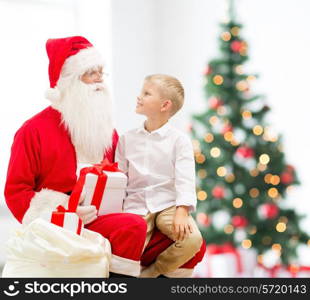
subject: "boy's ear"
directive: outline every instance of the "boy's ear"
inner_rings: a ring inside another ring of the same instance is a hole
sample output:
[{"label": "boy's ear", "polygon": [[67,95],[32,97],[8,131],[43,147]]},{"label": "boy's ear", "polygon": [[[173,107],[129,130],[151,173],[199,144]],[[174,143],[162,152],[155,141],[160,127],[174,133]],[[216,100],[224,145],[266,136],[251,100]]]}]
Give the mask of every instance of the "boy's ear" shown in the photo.
[{"label": "boy's ear", "polygon": [[161,112],[170,111],[171,111],[172,107],[172,101],[168,99],[166,100],[164,100],[161,106]]}]

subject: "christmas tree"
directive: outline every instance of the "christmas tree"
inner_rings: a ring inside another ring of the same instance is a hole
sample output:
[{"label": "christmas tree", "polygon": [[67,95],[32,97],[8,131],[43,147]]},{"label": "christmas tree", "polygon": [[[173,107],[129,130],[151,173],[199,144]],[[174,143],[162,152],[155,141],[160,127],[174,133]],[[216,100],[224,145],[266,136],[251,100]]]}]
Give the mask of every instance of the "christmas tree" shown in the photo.
[{"label": "christmas tree", "polygon": [[206,97],[208,108],[204,112],[194,115],[191,130],[195,155],[197,178],[197,194],[198,200],[196,218],[207,244],[222,244],[228,242],[246,249],[252,248],[257,250],[258,260],[262,259],[262,254],[269,250],[275,251],[285,265],[293,262],[296,255],[296,249],[299,243],[309,243],[309,236],[299,228],[299,222],[302,217],[296,214],[294,210],[286,207],[284,201],[288,191],[295,185],[299,183],[295,169],[285,161],[281,136],[274,133],[266,118],[267,113],[270,109],[260,95],[254,95],[251,91],[251,82],[258,77],[252,74],[246,74],[244,64],[248,59],[248,45],[240,34],[242,25],[236,22],[231,1],[229,12],[229,20],[221,25],[221,31],[219,41],[221,55],[208,63],[204,76]]}]

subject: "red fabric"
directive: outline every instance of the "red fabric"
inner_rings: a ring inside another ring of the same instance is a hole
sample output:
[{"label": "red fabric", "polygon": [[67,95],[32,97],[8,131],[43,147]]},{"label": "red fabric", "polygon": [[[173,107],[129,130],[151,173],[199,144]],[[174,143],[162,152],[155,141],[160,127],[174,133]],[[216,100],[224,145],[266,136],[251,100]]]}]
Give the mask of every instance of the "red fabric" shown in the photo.
[{"label": "red fabric", "polygon": [[55,39],[49,39],[46,43],[46,48],[47,54],[49,58],[49,71],[50,87],[53,88],[55,87],[59,78],[63,64],[67,58],[77,53],[81,50],[93,46],[86,38],[79,36],[75,36],[71,37]]},{"label": "red fabric", "polygon": [[[11,150],[11,157],[9,163],[5,188],[5,196],[6,202],[9,208],[18,221],[21,222],[25,213],[29,207],[30,202],[35,193],[45,188],[69,194],[72,190],[76,182],[76,169],[77,167],[75,151],[70,139],[69,134],[61,123],[61,116],[59,112],[51,107],[49,107],[25,122],[15,135],[13,144]],[[112,147],[105,153],[105,157],[112,162],[114,162],[115,151],[118,140],[118,134],[114,130]]]},{"label": "red fabric", "polygon": [[[141,258],[141,265],[146,266],[147,266],[154,262],[157,256],[167,248],[174,242],[159,231],[155,230],[152,236],[150,241],[145,249]],[[206,250],[206,244],[204,240],[200,249],[193,258],[180,267],[181,268],[187,268],[191,269],[193,268],[202,260]]]},{"label": "red fabric", "polygon": [[51,219],[51,223],[52,223],[61,227],[63,227],[64,223],[64,221],[65,213],[61,212],[54,211],[52,214]]},{"label": "red fabric", "polygon": [[116,213],[100,216],[93,222],[84,227],[88,229],[99,233],[105,237],[110,241],[112,249],[112,254],[137,261],[140,261],[140,259],[144,244],[146,236],[147,225],[143,218],[137,215],[128,213]]}]

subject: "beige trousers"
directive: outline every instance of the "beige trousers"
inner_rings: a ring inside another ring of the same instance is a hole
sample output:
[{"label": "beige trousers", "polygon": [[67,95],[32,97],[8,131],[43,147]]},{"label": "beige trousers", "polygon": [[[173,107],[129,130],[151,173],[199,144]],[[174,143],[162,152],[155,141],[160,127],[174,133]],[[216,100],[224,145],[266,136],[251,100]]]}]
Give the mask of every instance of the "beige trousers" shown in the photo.
[{"label": "beige trousers", "polygon": [[[189,221],[193,228],[193,232],[189,234],[189,236],[182,241],[176,241],[172,244],[164,251],[159,255],[154,263],[156,270],[161,274],[165,274],[174,271],[185,263],[189,260],[199,251],[202,244],[202,237],[200,232],[192,216],[189,216]],[[167,236],[172,240],[174,240],[173,231],[173,223],[176,207],[172,206],[162,211],[155,213],[148,213],[144,218],[147,223],[147,233],[145,245],[146,246],[150,240],[154,230],[155,225],[158,230]]]}]

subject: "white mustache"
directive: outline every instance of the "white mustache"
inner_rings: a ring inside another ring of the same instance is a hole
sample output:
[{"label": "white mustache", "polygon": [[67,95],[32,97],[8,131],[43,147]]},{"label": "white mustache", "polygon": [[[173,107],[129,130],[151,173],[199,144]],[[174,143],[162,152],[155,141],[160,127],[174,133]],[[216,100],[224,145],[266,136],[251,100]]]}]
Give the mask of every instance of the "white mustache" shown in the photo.
[{"label": "white mustache", "polygon": [[92,83],[94,84],[89,84],[91,90],[94,91],[103,91],[105,89],[105,85],[102,83]]}]

